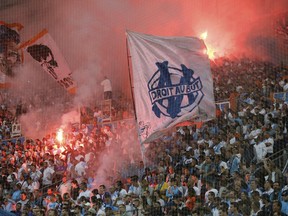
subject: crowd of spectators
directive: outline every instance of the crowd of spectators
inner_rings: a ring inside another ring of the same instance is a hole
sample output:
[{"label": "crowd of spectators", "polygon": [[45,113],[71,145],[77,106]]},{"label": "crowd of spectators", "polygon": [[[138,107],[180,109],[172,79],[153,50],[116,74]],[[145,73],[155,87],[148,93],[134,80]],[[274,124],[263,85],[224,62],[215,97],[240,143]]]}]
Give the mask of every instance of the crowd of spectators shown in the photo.
[{"label": "crowd of spectators", "polygon": [[[66,132],[64,140],[58,141],[56,132],[41,139],[10,142],[1,145],[0,201],[2,205],[3,215],[10,213],[17,215],[108,215],[137,216],[146,215],[278,215],[288,215],[288,174],[285,168],[287,143],[287,117],[288,111],[287,102],[271,98],[271,93],[287,91],[287,80],[288,70],[282,67],[277,67],[267,62],[245,58],[241,59],[225,59],[217,60],[212,67],[216,100],[230,99],[231,106],[217,113],[217,118],[200,126],[191,125],[179,127],[160,139],[142,147],[142,155],[129,148],[130,142],[138,142],[131,138],[135,125],[128,121],[121,121],[107,125],[102,124],[99,107],[95,108],[93,125],[81,124],[80,128],[70,127]],[[113,166],[99,174],[99,170],[102,165],[99,161],[103,156],[115,159]],[[120,163],[117,158],[125,159]]]}]

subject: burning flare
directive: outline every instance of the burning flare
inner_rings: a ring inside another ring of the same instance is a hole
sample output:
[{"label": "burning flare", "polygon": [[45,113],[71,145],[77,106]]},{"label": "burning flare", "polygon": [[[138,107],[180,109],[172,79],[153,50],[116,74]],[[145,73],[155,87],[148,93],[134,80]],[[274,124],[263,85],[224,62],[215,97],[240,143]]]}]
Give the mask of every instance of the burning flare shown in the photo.
[{"label": "burning flare", "polygon": [[57,132],[56,138],[59,143],[62,144],[62,143],[64,139],[63,133],[63,129],[60,128]]},{"label": "burning flare", "polygon": [[210,46],[212,45],[208,43],[206,39],[207,39],[208,35],[208,32],[206,31],[202,33],[201,32],[200,39],[202,39],[204,41],[207,49],[205,51],[204,49],[204,54],[207,54],[210,60],[214,60],[216,58],[215,53],[215,49],[212,48],[214,47]]},{"label": "burning flare", "polygon": [[203,32],[200,36],[200,40],[201,39],[205,41],[207,39],[208,33],[208,32],[207,31]]}]

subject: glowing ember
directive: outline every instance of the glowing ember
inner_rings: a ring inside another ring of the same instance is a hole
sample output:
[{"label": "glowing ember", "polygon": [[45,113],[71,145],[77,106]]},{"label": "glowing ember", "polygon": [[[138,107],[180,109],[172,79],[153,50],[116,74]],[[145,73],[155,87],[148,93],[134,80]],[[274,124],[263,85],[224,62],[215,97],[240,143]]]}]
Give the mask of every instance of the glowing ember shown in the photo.
[{"label": "glowing ember", "polygon": [[208,33],[208,32],[207,31],[203,32],[200,36],[200,40],[201,39],[205,41],[207,39]]},{"label": "glowing ember", "polygon": [[57,132],[56,138],[59,143],[62,143],[64,139],[63,133],[63,129],[60,128]]},{"label": "glowing ember", "polygon": [[206,45],[207,47],[206,54],[208,55],[209,59],[214,60],[216,58],[214,54],[215,54],[215,51]]},{"label": "glowing ember", "polygon": [[205,51],[204,49],[204,54],[207,54],[209,58],[209,59],[214,60],[216,58],[215,53],[215,49],[212,48],[211,44],[207,43],[208,32],[207,31],[203,32],[200,36],[200,40],[201,38],[205,43],[207,49]]}]

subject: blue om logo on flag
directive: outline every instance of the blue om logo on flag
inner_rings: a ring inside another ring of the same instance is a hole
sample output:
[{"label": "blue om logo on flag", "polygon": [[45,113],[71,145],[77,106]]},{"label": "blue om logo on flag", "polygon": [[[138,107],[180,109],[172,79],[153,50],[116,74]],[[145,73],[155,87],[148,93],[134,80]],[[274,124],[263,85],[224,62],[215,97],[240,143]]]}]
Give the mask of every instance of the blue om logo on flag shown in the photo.
[{"label": "blue om logo on flag", "polygon": [[193,78],[194,71],[183,64],[181,64],[181,69],[173,67],[168,67],[168,60],[163,62],[155,62],[158,69],[153,75],[148,84],[149,94],[152,105],[152,109],[155,115],[160,118],[161,114],[168,117],[174,118],[179,117],[183,115],[188,112],[190,112],[197,106],[198,106],[204,96],[202,89],[202,83],[200,78]]}]

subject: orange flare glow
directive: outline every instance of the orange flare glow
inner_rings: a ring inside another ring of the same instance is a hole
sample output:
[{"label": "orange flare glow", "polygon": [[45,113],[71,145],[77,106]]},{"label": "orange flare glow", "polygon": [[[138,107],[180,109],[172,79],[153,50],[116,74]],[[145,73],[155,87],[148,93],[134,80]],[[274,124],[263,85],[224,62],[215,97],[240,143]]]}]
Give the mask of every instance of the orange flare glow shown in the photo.
[{"label": "orange flare glow", "polygon": [[200,36],[200,40],[201,39],[205,41],[207,39],[208,33],[208,32],[207,31],[203,32]]},{"label": "orange flare glow", "polygon": [[207,49],[205,51],[204,49],[204,54],[207,54],[210,60],[214,60],[216,58],[215,53],[215,49],[212,49],[214,48],[210,45],[212,44],[207,43],[208,32],[206,31],[202,33],[201,32],[200,39],[202,39],[204,41]]},{"label": "orange flare glow", "polygon": [[62,143],[64,139],[63,133],[63,129],[60,128],[57,132],[56,138],[59,143]]}]

